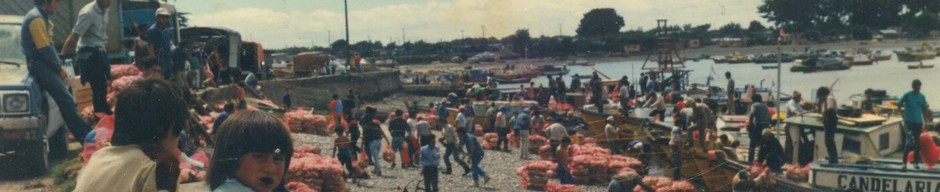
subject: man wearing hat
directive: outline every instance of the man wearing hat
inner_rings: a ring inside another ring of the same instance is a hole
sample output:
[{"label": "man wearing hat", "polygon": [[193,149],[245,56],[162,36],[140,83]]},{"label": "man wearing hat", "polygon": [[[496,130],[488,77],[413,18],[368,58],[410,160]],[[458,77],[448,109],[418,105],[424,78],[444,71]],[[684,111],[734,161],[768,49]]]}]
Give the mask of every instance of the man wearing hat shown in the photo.
[{"label": "man wearing hat", "polygon": [[71,33],[67,38],[60,53],[62,55],[66,55],[75,50],[77,43],[78,51],[78,56],[77,60],[79,65],[82,83],[89,83],[92,89],[94,112],[99,112],[107,114],[112,113],[106,99],[108,83],[111,79],[109,62],[104,47],[108,38],[106,30],[108,23],[108,13],[107,11],[111,4],[111,0],[97,0],[87,4],[80,10],[77,21]]},{"label": "man wearing hat", "polygon": [[[164,79],[169,79],[173,72],[176,70],[171,63],[171,51],[172,41],[170,31],[168,31],[171,14],[168,9],[160,7],[155,12],[156,21],[147,31],[147,41],[157,55],[157,59],[163,70],[163,75]],[[217,75],[221,77],[226,77],[223,75]]]},{"label": "man wearing hat", "polygon": [[611,115],[606,118],[606,122],[605,131],[607,140],[612,153],[615,154],[619,154],[619,146],[617,141],[619,140],[619,130],[615,124],[614,118],[615,117]]}]

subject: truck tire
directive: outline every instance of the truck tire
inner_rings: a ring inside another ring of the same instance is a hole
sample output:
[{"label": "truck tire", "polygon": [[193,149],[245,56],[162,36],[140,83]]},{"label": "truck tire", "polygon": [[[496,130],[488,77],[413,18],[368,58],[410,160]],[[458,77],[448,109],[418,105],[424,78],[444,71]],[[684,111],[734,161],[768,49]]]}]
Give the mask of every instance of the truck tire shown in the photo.
[{"label": "truck tire", "polygon": [[55,134],[50,137],[49,144],[49,157],[53,159],[65,159],[68,155],[68,132],[66,127],[61,127]]},{"label": "truck tire", "polygon": [[26,171],[25,175],[40,176],[48,172],[49,168],[49,152],[46,146],[42,145],[37,145],[26,148],[28,149],[22,160],[26,166]]}]

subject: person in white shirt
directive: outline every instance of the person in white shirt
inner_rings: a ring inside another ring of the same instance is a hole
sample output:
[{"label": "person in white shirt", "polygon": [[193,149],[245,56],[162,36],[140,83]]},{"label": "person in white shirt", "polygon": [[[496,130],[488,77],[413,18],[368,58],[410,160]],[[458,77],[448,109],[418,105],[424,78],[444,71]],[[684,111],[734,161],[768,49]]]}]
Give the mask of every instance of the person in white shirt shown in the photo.
[{"label": "person in white shirt", "polygon": [[619,154],[619,130],[617,126],[615,125],[614,116],[608,116],[606,120],[606,124],[605,128],[606,138],[612,153],[615,154]]},{"label": "person in white shirt", "polygon": [[[549,143],[552,149],[557,148],[563,138],[567,136],[567,129],[562,125],[557,117],[551,119],[547,122],[551,124],[546,130],[545,133],[549,138]],[[554,151],[552,156],[555,156]]]},{"label": "person in white shirt", "polygon": [[654,107],[655,109],[650,113],[650,117],[654,116],[659,115],[657,119],[659,121],[664,121],[666,109],[666,105],[663,96],[659,94],[654,91],[651,91],[647,97],[647,100],[643,107],[645,108]]},{"label": "person in white shirt", "polygon": [[672,148],[673,166],[673,179],[678,181],[681,177],[681,172],[680,170],[681,166],[681,162],[680,151],[682,147],[683,140],[682,135],[682,130],[679,126],[674,126],[671,132],[671,136],[669,144]]},{"label": "person in white shirt", "polygon": [[809,112],[804,109],[803,108],[800,104],[802,101],[801,93],[798,91],[794,91],[792,97],[792,98],[787,104],[786,109],[787,115],[788,117],[797,116]]}]

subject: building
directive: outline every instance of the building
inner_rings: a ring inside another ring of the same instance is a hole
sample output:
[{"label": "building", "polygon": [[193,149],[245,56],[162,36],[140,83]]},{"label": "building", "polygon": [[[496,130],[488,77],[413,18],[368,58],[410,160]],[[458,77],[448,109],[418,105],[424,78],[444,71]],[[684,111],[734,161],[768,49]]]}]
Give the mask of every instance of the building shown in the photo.
[{"label": "building", "polygon": [[626,44],[628,45],[624,45],[623,49],[625,54],[629,54],[639,52],[643,50],[639,44]]}]

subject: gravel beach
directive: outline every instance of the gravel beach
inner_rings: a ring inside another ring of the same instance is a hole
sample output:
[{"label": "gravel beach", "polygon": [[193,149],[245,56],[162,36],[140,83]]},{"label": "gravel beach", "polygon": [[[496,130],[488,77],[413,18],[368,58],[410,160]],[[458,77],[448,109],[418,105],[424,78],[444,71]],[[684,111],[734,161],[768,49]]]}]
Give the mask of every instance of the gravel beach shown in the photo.
[{"label": "gravel beach", "polygon": [[[520,177],[516,175],[515,170],[526,162],[518,158],[518,147],[509,153],[487,150],[481,166],[492,179],[488,184],[481,183],[480,187],[471,187],[472,181],[470,176],[460,176],[464,171],[455,164],[452,176],[440,174],[439,186],[442,191],[452,192],[457,191],[530,191],[520,188]],[[419,168],[388,168],[389,164],[383,161],[383,176],[376,177],[372,174],[370,179],[360,179],[357,183],[353,183],[351,179],[347,179],[348,191],[405,191],[415,191],[415,186],[418,185],[417,181],[422,179]],[[296,146],[307,144],[320,147],[324,155],[332,154],[332,141],[335,136],[322,136],[307,134],[298,134],[294,133],[293,138]],[[580,189],[587,192],[596,191],[606,191],[606,186],[598,186],[578,185]],[[537,155],[531,154],[530,160],[538,159]],[[440,136],[441,132],[433,130],[434,134]],[[365,169],[371,172],[372,166]],[[549,182],[557,182],[556,178]],[[444,166],[442,161],[441,171]],[[441,148],[442,155],[444,150]],[[395,157],[398,162],[399,158]]]}]

